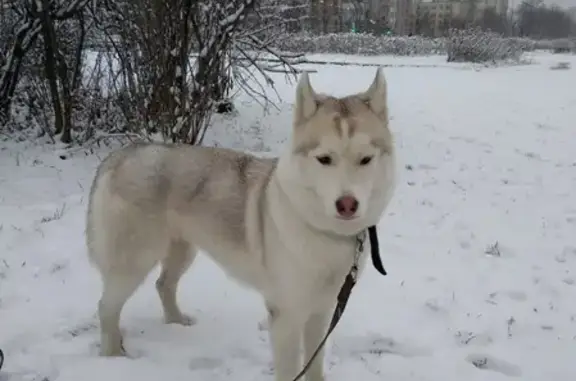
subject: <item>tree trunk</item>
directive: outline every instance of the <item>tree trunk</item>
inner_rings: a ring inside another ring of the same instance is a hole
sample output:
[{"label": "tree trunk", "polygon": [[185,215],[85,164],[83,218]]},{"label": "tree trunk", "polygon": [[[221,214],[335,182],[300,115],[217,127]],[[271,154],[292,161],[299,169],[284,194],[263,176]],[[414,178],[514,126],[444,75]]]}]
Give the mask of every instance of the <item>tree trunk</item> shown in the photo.
[{"label": "tree trunk", "polygon": [[11,49],[8,54],[4,67],[4,71],[0,77],[0,122],[4,123],[9,120],[12,102],[15,90],[18,84],[20,71],[24,57],[37,38],[40,30],[40,23],[36,20],[29,21],[19,28],[17,32]]},{"label": "tree trunk", "polygon": [[45,73],[49,86],[54,113],[55,131],[56,135],[62,133],[64,129],[64,119],[58,84],[58,72],[55,54],[57,47],[53,22],[50,13],[50,2],[47,0],[42,0],[42,11],[40,16],[42,21],[42,33],[44,41],[44,65]]}]

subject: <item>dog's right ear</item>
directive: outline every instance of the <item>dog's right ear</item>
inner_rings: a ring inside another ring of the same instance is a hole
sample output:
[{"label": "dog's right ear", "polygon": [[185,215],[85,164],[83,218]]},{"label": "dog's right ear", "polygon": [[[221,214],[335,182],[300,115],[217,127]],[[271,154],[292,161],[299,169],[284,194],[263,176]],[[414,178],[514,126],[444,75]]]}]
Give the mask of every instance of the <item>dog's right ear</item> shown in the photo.
[{"label": "dog's right ear", "polygon": [[295,125],[299,125],[312,116],[316,111],[318,107],[318,99],[316,94],[310,83],[308,72],[303,72],[298,83],[296,91],[294,122]]}]

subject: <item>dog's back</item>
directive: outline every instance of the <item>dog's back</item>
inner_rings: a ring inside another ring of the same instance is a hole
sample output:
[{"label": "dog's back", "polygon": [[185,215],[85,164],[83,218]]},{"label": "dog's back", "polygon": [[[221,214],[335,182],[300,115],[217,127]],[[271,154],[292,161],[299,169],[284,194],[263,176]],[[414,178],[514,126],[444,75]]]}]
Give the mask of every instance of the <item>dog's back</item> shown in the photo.
[{"label": "dog's back", "polygon": [[[193,223],[200,233],[199,227],[218,232],[224,242],[245,247],[246,225],[246,207],[249,192],[264,187],[274,167],[275,159],[264,159],[230,150],[205,147],[182,146],[171,146],[160,144],[134,144],[112,154],[101,163],[92,186],[86,232],[90,258],[104,272],[111,266],[134,266],[135,258],[113,258],[124,255],[117,250],[113,252],[98,247],[106,241],[124,240],[124,245],[138,245],[139,241],[148,246],[167,246],[169,240],[186,239],[191,233],[196,241],[202,241],[202,234],[193,234],[192,229],[183,232],[182,222]],[[164,256],[159,254],[158,261]],[[197,242],[200,247],[204,242]]]}]

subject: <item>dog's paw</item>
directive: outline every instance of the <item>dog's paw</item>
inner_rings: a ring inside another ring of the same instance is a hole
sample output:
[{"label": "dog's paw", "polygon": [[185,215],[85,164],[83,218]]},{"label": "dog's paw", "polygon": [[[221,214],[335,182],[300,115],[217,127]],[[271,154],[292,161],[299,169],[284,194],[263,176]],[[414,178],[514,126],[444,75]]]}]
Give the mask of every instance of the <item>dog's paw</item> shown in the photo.
[{"label": "dog's paw", "polygon": [[182,314],[178,314],[180,315],[171,316],[167,316],[165,319],[166,324],[179,324],[185,326],[191,326],[196,324],[198,320],[194,317],[190,315]]},{"label": "dog's paw", "polygon": [[115,341],[103,342],[100,347],[100,356],[105,357],[127,357],[127,353],[123,345],[122,339],[119,341]]}]

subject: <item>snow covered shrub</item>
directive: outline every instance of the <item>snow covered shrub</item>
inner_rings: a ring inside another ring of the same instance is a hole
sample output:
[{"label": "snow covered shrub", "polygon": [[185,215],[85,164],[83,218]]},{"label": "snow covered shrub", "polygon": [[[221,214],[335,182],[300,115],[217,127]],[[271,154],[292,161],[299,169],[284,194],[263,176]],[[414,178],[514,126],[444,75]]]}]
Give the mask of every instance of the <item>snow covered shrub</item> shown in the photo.
[{"label": "snow covered shrub", "polygon": [[535,41],[535,49],[540,50],[552,50],[553,48],[553,46],[554,40],[550,40],[547,39],[543,40],[539,40]]},{"label": "snow covered shrub", "polygon": [[[275,13],[251,0],[171,1],[142,0],[90,1],[47,1],[54,7],[43,7],[44,1],[17,0],[0,7],[0,125],[0,132],[47,136],[55,143],[57,136],[65,144],[83,143],[123,135],[148,137],[160,135],[166,141],[200,144],[211,123],[213,111],[227,111],[231,105],[226,103],[231,96],[232,84],[251,91],[251,95],[262,98],[267,96],[255,85],[274,84],[268,72],[296,73],[297,55],[278,56],[270,48],[270,41],[258,39],[258,31],[271,31],[282,20],[272,17]],[[279,62],[271,65],[260,63],[258,55],[271,55]],[[257,79],[253,73],[255,67],[260,74]]]},{"label": "snow covered shrub", "polygon": [[405,56],[428,55],[442,55],[448,53],[450,61],[461,61],[482,62],[512,59],[518,59],[524,51],[534,50],[536,46],[533,40],[518,38],[506,38],[494,33],[481,31],[479,28],[470,30],[453,30],[448,38],[431,38],[420,36],[381,36],[364,33],[348,33],[317,35],[302,33],[286,35],[279,39],[275,47],[281,51],[299,53],[322,54],[344,54],[372,56],[377,55],[392,55]]},{"label": "snow covered shrub", "polygon": [[576,53],[576,40],[572,40],[568,38],[564,38],[566,39],[559,39],[551,41],[551,46],[553,53],[557,54],[562,53]]},{"label": "snow covered shrub", "polygon": [[281,38],[276,46],[280,50],[287,52],[331,54],[348,54],[374,56],[375,55],[399,55],[404,56],[441,54],[445,54],[445,40],[441,38],[432,39],[419,36],[379,36],[363,33],[350,33],[315,35],[304,33],[294,34]]},{"label": "snow covered shrub", "polygon": [[487,31],[482,31],[479,27],[465,30],[458,30],[454,29],[450,30],[447,44],[448,62],[467,62],[482,63],[504,61],[519,61],[522,54],[526,51],[534,49],[534,44],[530,40],[515,38],[505,38],[498,34]]},{"label": "snow covered shrub", "polygon": [[560,39],[548,39],[538,40],[534,41],[534,45],[535,49],[542,50],[546,50],[551,51],[555,53],[569,53],[571,52],[576,53],[576,39],[564,38]]}]

